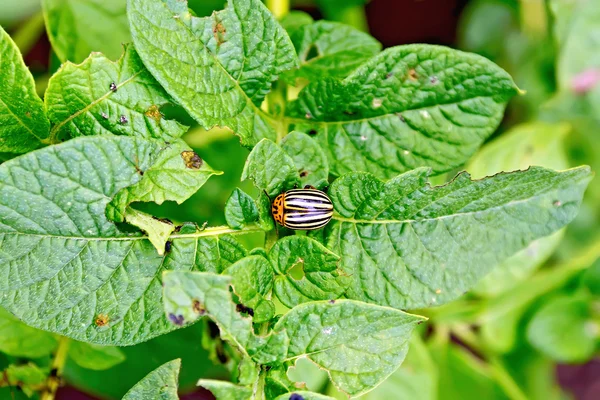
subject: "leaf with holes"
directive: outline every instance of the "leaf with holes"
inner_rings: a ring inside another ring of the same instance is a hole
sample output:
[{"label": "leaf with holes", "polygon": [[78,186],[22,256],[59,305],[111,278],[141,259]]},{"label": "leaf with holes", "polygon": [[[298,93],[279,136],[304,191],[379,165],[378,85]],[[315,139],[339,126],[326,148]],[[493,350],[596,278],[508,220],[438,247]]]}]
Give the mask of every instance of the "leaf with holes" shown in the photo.
[{"label": "leaf with holes", "polygon": [[242,311],[252,315],[254,323],[260,323],[268,321],[275,315],[275,306],[268,298],[273,288],[273,284],[274,278],[273,269],[268,260],[259,255],[252,255],[238,261],[226,269],[223,274],[233,277],[231,282],[234,292],[239,298],[243,307]]},{"label": "leaf with holes", "polygon": [[125,394],[122,400],[143,400],[150,399],[173,400],[178,400],[178,378],[181,365],[180,358],[164,364],[150,373]]},{"label": "leaf with holes", "polygon": [[64,63],[58,72],[51,77],[45,96],[45,104],[50,119],[53,124],[52,136],[65,138],[90,135],[109,134],[137,136],[172,141],[181,136],[188,129],[175,121],[166,120],[159,109],[171,102],[170,98],[144,66],[132,46],[128,45],[120,59],[114,63],[100,53],[93,53],[81,64]]},{"label": "leaf with holes", "polygon": [[366,171],[384,179],[421,166],[431,167],[435,174],[446,172],[463,164],[495,130],[500,123],[507,101],[519,91],[510,76],[503,70],[483,57],[439,46],[427,45],[407,45],[387,49],[362,65],[342,81],[322,80],[308,85],[286,109],[296,130],[314,134],[326,152],[332,173],[339,175],[353,171]]},{"label": "leaf with holes", "polygon": [[293,81],[298,78],[304,78],[310,81],[331,77],[336,78],[344,78],[351,72],[372,57],[381,51],[381,45],[378,41],[368,34],[350,26],[339,23],[326,21],[318,21],[310,24],[305,24],[294,31],[291,37],[300,60],[300,67],[285,74],[285,78]]},{"label": "leaf with holes", "polygon": [[326,302],[313,302],[296,306],[281,318],[274,327],[275,332],[286,331],[290,339],[286,361],[293,361],[300,357],[306,357],[328,372],[333,384],[342,391],[352,396],[358,396],[374,388],[396,370],[402,362],[408,349],[408,341],[415,326],[425,318],[393,309],[350,300],[338,300],[333,304]]},{"label": "leaf with holes", "polygon": [[[277,123],[259,108],[273,81],[283,72],[296,66],[298,61],[292,44],[287,34],[260,0],[229,0],[227,8],[206,18],[196,18],[187,10],[187,2],[168,2],[149,0],[128,0],[128,16],[136,49],[149,70],[167,91],[199,124],[208,129],[218,125],[228,127],[240,136],[243,145],[254,145],[263,137],[275,139]],[[176,54],[171,50],[178,48]]]},{"label": "leaf with holes", "polygon": [[78,340],[100,344],[131,345],[171,331],[175,327],[165,319],[162,304],[161,272],[166,269],[222,272],[229,265],[246,255],[246,251],[233,238],[221,235],[232,231],[228,228],[210,228],[200,232],[174,233],[170,251],[162,257],[144,235],[123,232],[105,216],[106,207],[118,193],[140,184],[164,153],[169,153],[163,142],[133,137],[105,135],[73,139],[62,144],[45,148],[10,160],[0,165],[0,231],[2,246],[0,257],[0,304],[30,326],[66,335]]},{"label": "leaf with holes", "polygon": [[222,335],[227,339],[243,354],[251,357],[260,364],[280,363],[284,357],[288,342],[288,337],[284,331],[265,336],[258,336],[254,334],[251,318],[242,316],[233,301],[229,289],[231,277],[209,273],[174,271],[164,272],[164,309],[169,319],[176,325],[181,325],[193,322],[202,316],[208,316],[218,325]]},{"label": "leaf with holes", "polygon": [[0,152],[17,153],[23,153],[38,148],[49,135],[49,123],[44,111],[42,100],[36,95],[34,80],[24,62],[19,50],[8,34],[0,27]]},{"label": "leaf with holes", "polygon": [[[282,303],[290,308],[302,303],[314,300],[331,300],[339,298],[345,291],[350,283],[350,277],[337,267],[341,258],[313,239],[303,236],[288,236],[277,241],[269,253],[269,259],[275,271],[274,292]],[[296,267],[302,270],[294,277]]]},{"label": "leaf with holes", "polygon": [[352,173],[337,179],[332,185],[329,194],[338,214],[325,229],[325,245],[342,258],[340,268],[353,279],[345,295],[350,298],[402,309],[412,309],[437,305],[453,300],[468,290],[497,264],[537,239],[549,235],[569,223],[577,213],[585,190],[591,178],[590,168],[584,167],[558,172],[539,167],[533,167],[528,170],[501,174],[472,182],[468,174],[462,173],[445,186],[431,187],[427,182],[428,170],[423,168],[408,172],[384,183],[369,173]]},{"label": "leaf with holes", "polygon": [[60,60],[64,62],[68,60],[77,63],[81,62],[93,52],[102,52],[112,59],[118,58],[121,51],[122,44],[131,40],[125,12],[126,4],[123,0],[97,0],[83,1],[55,0],[43,0],[42,3],[48,36],[54,51]]},{"label": "leaf with holes", "polygon": [[303,187],[307,185],[313,186],[317,188],[322,188],[328,185],[329,169],[327,159],[321,147],[312,138],[305,134],[300,132],[290,132],[281,142],[281,147],[292,159],[300,177],[300,185]]},{"label": "leaf with holes", "polygon": [[125,211],[128,205],[134,202],[154,202],[161,205],[164,201],[175,201],[180,204],[194,194],[211,176],[223,174],[219,171],[215,171],[209,166],[193,151],[187,145],[182,139],[169,144],[163,144],[159,150],[159,155],[155,160],[152,166],[145,171],[137,171],[142,179],[116,195],[108,206],[107,213],[110,219],[120,222],[124,220]]}]

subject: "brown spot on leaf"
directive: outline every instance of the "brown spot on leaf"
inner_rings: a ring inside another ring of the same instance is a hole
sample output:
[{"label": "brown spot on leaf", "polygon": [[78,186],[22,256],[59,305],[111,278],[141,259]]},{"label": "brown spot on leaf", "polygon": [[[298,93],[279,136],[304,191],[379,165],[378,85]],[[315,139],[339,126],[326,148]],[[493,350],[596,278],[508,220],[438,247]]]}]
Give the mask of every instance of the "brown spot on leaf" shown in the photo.
[{"label": "brown spot on leaf", "polygon": [[216,41],[218,46],[219,46],[225,42],[225,38],[224,35],[226,33],[226,29],[222,23],[222,22],[217,19],[216,14],[215,16],[215,20],[213,24],[213,35]]},{"label": "brown spot on leaf", "polygon": [[192,308],[195,313],[199,315],[204,315],[206,312],[206,310],[202,305],[198,299],[193,299],[192,304]]},{"label": "brown spot on leaf", "polygon": [[300,172],[299,176],[302,177],[306,177],[309,173],[306,171],[304,170]]},{"label": "brown spot on leaf", "polygon": [[25,113],[26,117],[30,118],[31,117],[31,113],[28,111],[26,112]]},{"label": "brown spot on leaf", "polygon": [[157,105],[153,105],[149,107],[149,108],[145,113],[146,116],[153,119],[154,120],[158,123],[159,123],[163,116],[163,115],[160,111],[159,107]]},{"label": "brown spot on leaf", "polygon": [[418,79],[418,75],[415,70],[416,69],[410,69],[408,73],[408,78],[413,81],[416,81]]},{"label": "brown spot on leaf", "polygon": [[102,327],[108,324],[109,320],[109,316],[106,314],[98,314],[95,320],[95,325],[99,327]]},{"label": "brown spot on leaf", "polygon": [[203,160],[193,151],[182,151],[181,156],[184,161],[186,168],[193,169],[199,169],[202,165],[203,164]]}]

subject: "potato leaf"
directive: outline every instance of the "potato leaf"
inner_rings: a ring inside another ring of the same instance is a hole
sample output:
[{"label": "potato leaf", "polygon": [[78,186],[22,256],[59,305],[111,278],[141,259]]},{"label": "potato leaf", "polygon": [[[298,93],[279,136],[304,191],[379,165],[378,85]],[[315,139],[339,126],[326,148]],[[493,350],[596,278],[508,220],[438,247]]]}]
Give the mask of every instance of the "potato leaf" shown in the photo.
[{"label": "potato leaf", "polygon": [[166,120],[159,109],[171,102],[170,98],[144,66],[132,46],[128,45],[118,62],[113,62],[100,53],[92,53],[82,64],[64,63],[58,72],[51,77],[45,96],[45,104],[50,119],[53,124],[52,136],[65,138],[90,135],[109,134],[137,136],[172,141],[181,136],[188,129],[175,121]]},{"label": "potato leaf", "polygon": [[437,175],[462,165],[500,124],[507,101],[519,91],[511,78],[505,71],[483,57],[439,46],[425,45],[408,45],[389,48],[362,65],[343,81],[323,80],[308,85],[287,109],[296,130],[314,134],[325,150],[333,173],[339,175],[352,171],[366,171],[383,178],[389,178],[406,171],[422,166],[430,166]]},{"label": "potato leaf", "polygon": [[378,41],[368,34],[350,26],[339,23],[326,21],[318,21],[310,24],[305,24],[294,31],[291,37],[300,61],[300,67],[284,75],[286,79],[306,78],[310,81],[331,77],[344,78],[351,72],[376,54],[381,50],[381,45]]},{"label": "potato leaf", "polygon": [[202,379],[198,381],[198,385],[208,390],[212,393],[216,400],[247,400],[252,398],[252,388],[237,385],[224,381]]},{"label": "potato leaf", "polygon": [[408,341],[415,326],[425,318],[405,313],[401,311],[351,300],[338,300],[333,303],[327,302],[313,302],[296,306],[281,318],[274,327],[275,332],[286,331],[290,339],[286,361],[293,361],[300,357],[306,357],[328,372],[332,381],[337,388],[352,396],[357,396],[374,388],[396,370],[403,360],[408,349]]},{"label": "potato leaf", "polygon": [[102,346],[75,341],[69,342],[68,353],[69,357],[76,363],[83,368],[94,370],[106,370],[125,361],[126,357],[124,353],[119,348],[110,346]]},{"label": "potato leaf", "polygon": [[150,373],[125,394],[122,400],[145,400],[150,399],[175,400],[179,399],[177,392],[178,388],[178,378],[181,365],[180,358],[164,364]]},{"label": "potato leaf", "polygon": [[273,197],[284,191],[291,189],[299,184],[299,176],[293,159],[279,146],[270,140],[264,138],[255,146],[246,161],[242,174],[241,180],[251,179],[257,188],[264,192],[269,196]]},{"label": "potato leaf", "polygon": [[77,63],[81,62],[93,52],[102,52],[112,59],[116,59],[121,52],[122,43],[130,42],[131,38],[125,12],[126,4],[124,0],[102,0],[80,1],[58,0],[43,0],[42,2],[48,35],[54,51],[60,60],[64,62],[68,60]]},{"label": "potato leaf", "polygon": [[306,134],[299,132],[291,132],[283,138],[280,144],[282,149],[292,158],[300,177],[300,186],[304,186],[309,185],[318,188],[322,188],[328,185],[329,169],[328,162],[325,154],[319,144]]},{"label": "potato leaf", "polygon": [[439,305],[454,299],[468,290],[497,264],[525,247],[532,241],[551,234],[571,221],[577,213],[585,189],[591,178],[590,168],[584,167],[558,172],[538,167],[533,167],[526,171],[500,174],[473,182],[467,173],[459,174],[453,181],[444,186],[432,187],[427,183],[428,170],[421,168],[401,175],[385,183],[368,173],[350,173],[336,180],[332,185],[329,194],[339,215],[325,229],[325,245],[342,258],[340,268],[353,279],[346,296],[350,298],[403,309],[412,309]]},{"label": "potato leaf", "polygon": [[0,26],[0,152],[15,153],[24,153],[39,147],[49,134],[49,123],[44,111],[42,100],[38,97],[35,90],[34,79],[25,64],[19,50],[8,34]]},{"label": "potato leaf", "polygon": [[217,125],[230,127],[239,137],[244,145],[254,145],[262,138],[275,138],[274,121],[258,108],[274,81],[283,72],[297,65],[297,58],[292,44],[287,34],[260,0],[229,0],[227,8],[206,18],[196,18],[187,9],[187,2],[144,0],[129,0],[128,15],[136,48],[148,69],[167,91],[201,125],[207,129]]},{"label": "potato leaf", "polygon": [[131,137],[103,135],[73,139],[62,144],[41,149],[0,164],[0,235],[3,250],[0,254],[0,304],[31,326],[65,335],[83,341],[101,344],[122,345],[134,344],[168,332],[175,327],[165,319],[162,304],[161,271],[166,270],[194,270],[220,272],[232,263],[245,256],[246,252],[234,239],[223,235],[233,231],[228,228],[210,228],[199,232],[177,233],[171,236],[170,251],[161,257],[145,236],[123,232],[105,216],[107,204],[120,192],[139,185],[165,151],[164,142]]},{"label": "potato leaf", "polygon": [[[331,300],[339,298],[345,291],[350,283],[350,278],[338,266],[340,258],[315,240],[304,236],[288,236],[277,241],[269,253],[269,258],[275,270],[274,292],[282,303],[290,308],[312,300]],[[298,276],[294,276],[292,272],[295,268],[300,270]]]},{"label": "potato leaf", "polygon": [[253,333],[252,319],[241,315],[232,299],[229,289],[231,277],[209,273],[170,271],[164,273],[164,308],[168,317],[174,324],[179,325],[190,323],[203,316],[208,316],[217,324],[224,338],[230,340],[235,347],[243,354],[251,357],[260,364],[267,364],[282,361],[286,351],[288,342],[288,337],[285,332],[281,332],[267,336],[258,336]]}]

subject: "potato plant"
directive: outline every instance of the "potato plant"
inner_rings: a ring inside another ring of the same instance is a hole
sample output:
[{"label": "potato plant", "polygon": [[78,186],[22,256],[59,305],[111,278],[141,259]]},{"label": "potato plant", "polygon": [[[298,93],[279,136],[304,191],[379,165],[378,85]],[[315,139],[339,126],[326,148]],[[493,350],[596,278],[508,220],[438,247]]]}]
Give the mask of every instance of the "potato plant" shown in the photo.
[{"label": "potato plant", "polygon": [[[4,373],[0,386],[17,387],[26,395],[53,400],[62,382],[78,382],[77,369],[104,371],[126,361],[128,350],[188,331],[187,343],[204,347],[204,356],[222,366],[219,374],[204,373],[185,364],[186,346],[172,352],[171,360],[151,371],[124,395],[124,399],[178,399],[179,369],[218,400],[370,398],[467,398],[481,390],[496,398],[546,398],[515,378],[518,367],[506,366],[518,348],[519,324],[532,303],[544,297],[522,336],[538,355],[561,362],[588,361],[597,349],[598,315],[591,305],[597,293],[597,267],[585,271],[599,257],[599,246],[576,220],[572,233],[564,229],[584,207],[588,221],[596,221],[593,206],[583,197],[593,175],[588,165],[576,166],[566,157],[563,139],[571,127],[562,121],[573,118],[566,105],[574,94],[593,92],[597,59],[584,71],[567,56],[558,60],[559,93],[537,114],[545,89],[535,90],[531,101],[506,70],[497,65],[511,50],[498,47],[488,57],[439,45],[416,44],[387,47],[356,27],[288,11],[286,1],[229,0],[225,8],[203,18],[183,0],[82,1],[79,7],[60,0],[43,0],[43,16],[58,66],[41,91],[24,62],[16,38],[0,28],[0,235],[0,348]],[[276,196],[302,186],[323,190],[333,205],[333,218],[323,229],[293,230],[274,223],[271,207]],[[585,17],[597,31],[599,7],[591,2],[578,6],[555,0],[556,32],[566,53]],[[207,186],[230,177],[208,163],[234,164],[238,158],[243,164],[226,199],[213,204]],[[493,141],[512,98],[536,121],[516,126]],[[224,225],[177,217],[190,200]],[[215,131],[239,138],[223,152],[211,146]],[[323,0],[324,14],[358,6]],[[536,272],[562,244],[564,250],[553,268]],[[480,1],[471,15],[502,5]],[[533,48],[548,38],[532,34],[525,45]],[[521,78],[525,69],[516,62],[506,64]],[[566,246],[580,234],[589,236],[578,246]],[[452,381],[453,370],[467,382],[461,387]],[[584,155],[576,161],[594,164],[596,159]],[[588,108],[600,105],[590,93]],[[570,149],[587,147],[575,141]]]}]

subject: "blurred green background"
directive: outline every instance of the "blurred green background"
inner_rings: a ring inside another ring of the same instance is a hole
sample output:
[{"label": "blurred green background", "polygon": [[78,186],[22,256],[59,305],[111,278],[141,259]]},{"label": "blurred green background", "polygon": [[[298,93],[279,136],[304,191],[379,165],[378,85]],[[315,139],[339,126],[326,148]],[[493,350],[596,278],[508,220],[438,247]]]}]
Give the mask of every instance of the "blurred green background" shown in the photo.
[{"label": "blurred green background", "polygon": [[[600,327],[600,179],[593,180],[577,219],[564,231],[537,241],[498,267],[471,292],[455,302],[436,309],[418,310],[431,319],[413,340],[406,362],[389,380],[363,398],[372,399],[600,399],[600,361],[598,354]],[[526,94],[511,101],[500,129],[465,168],[476,178],[538,164],[560,170],[585,163],[600,171],[600,0],[343,0],[292,0],[292,8],[310,13],[315,19],[323,18],[340,21],[371,32],[385,47],[409,43],[430,43],[441,44],[484,55],[507,70]],[[118,399],[148,372],[174,357],[182,357],[181,390],[183,399],[210,399],[212,395],[194,388],[198,378],[230,379],[230,372],[204,349],[201,341],[206,325],[198,324],[136,346],[120,349],[126,358],[113,367],[99,371],[69,359],[65,371],[66,387],[59,389],[58,399]],[[184,139],[214,168],[226,173],[211,180],[181,206],[140,204],[140,208],[160,217],[215,225],[224,224],[223,207],[235,186],[255,195],[252,185],[239,180],[248,151],[240,146],[237,138],[226,130],[205,131],[175,107],[167,113],[192,126]],[[49,77],[61,65],[50,45],[39,0],[0,0],[0,24],[10,32],[35,76],[39,95],[43,96]],[[120,54],[120,44],[128,36],[124,10],[125,0],[51,0],[55,7],[65,7],[81,30],[97,37],[95,51],[102,51],[115,60]],[[343,398],[327,382],[326,375],[308,363],[300,362],[289,374],[296,381],[306,381],[309,388]],[[0,343],[0,371],[10,364],[36,363],[47,367],[49,359],[15,351]],[[199,17],[223,8],[224,0],[189,0],[190,6]],[[0,399],[27,398],[24,394],[10,387],[0,388]],[[88,12],[97,3],[111,4],[111,13],[99,16]],[[243,236],[243,242],[249,249],[262,244],[261,234]],[[103,27],[105,21],[121,26],[121,30]],[[4,319],[0,313],[0,339]],[[440,184],[452,174],[436,179]],[[81,46],[86,55],[88,43]]]}]

